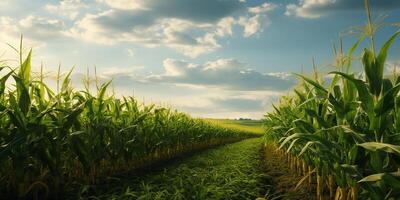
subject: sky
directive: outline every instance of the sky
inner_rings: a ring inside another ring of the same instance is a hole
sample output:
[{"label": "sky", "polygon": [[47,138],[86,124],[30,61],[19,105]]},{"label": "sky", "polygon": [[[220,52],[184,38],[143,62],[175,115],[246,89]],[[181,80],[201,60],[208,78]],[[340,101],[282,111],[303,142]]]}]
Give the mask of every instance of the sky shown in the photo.
[{"label": "sky", "polygon": [[[15,66],[18,56],[9,45],[18,46],[20,35],[23,34],[25,54],[32,47],[34,70],[38,71],[42,64],[51,79],[60,64],[63,71],[68,71],[74,66],[73,82],[79,89],[82,79],[88,71],[93,75],[95,70],[100,81],[113,80],[112,86],[117,95],[133,95],[145,103],[154,103],[172,107],[199,117],[220,118],[261,118],[281,96],[287,94],[297,82],[291,72],[311,73],[313,57],[320,71],[333,71],[332,45],[337,43],[342,34],[345,49],[350,47],[358,38],[358,27],[366,24],[363,0],[60,0],[0,0],[0,58]],[[370,0],[374,18],[383,17],[386,24],[400,23],[400,0]],[[385,26],[376,34],[376,40],[380,47],[400,26]],[[391,50],[388,63],[392,65],[400,61],[400,42],[396,41]],[[355,64],[354,71],[361,70],[361,65]],[[368,43],[364,41],[361,46],[367,47]],[[361,55],[361,48],[355,53]]]}]

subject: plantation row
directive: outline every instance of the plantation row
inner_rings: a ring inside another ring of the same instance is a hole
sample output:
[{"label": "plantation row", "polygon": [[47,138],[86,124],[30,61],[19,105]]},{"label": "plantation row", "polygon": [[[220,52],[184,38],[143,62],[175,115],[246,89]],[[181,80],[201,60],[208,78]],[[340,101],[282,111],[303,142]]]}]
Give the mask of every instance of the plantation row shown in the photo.
[{"label": "plantation row", "polygon": [[259,151],[262,138],[254,138],[231,144],[223,145],[204,151],[199,152],[189,157],[181,158],[159,168],[153,168],[147,173],[141,173],[139,177],[135,174],[126,174],[122,177],[118,177],[103,184],[90,187],[82,192],[76,192],[66,198],[71,200],[80,199],[102,199],[106,200],[110,199],[131,200],[253,200],[266,194],[266,188],[271,188],[268,177],[263,172]]},{"label": "plantation row", "polygon": [[[325,76],[321,76],[315,73],[313,78],[308,78],[302,75],[298,75],[302,81],[294,90],[294,94],[282,97],[279,104],[272,113],[266,115],[266,124],[268,128],[266,136],[267,140],[278,144],[283,154],[287,153],[286,157],[293,169],[305,176],[304,181],[312,177],[316,177],[316,191],[318,200],[328,196],[331,199],[398,199],[400,195],[400,101],[399,93],[400,87],[400,78],[395,72],[392,77],[384,75],[388,50],[400,33],[396,32],[379,50],[375,52],[374,35],[377,28],[371,21],[368,4],[366,0],[368,23],[359,39],[346,54],[341,50],[335,51],[336,57],[335,67],[338,71],[329,72],[330,78],[328,82]],[[364,39],[364,36],[369,37],[370,47],[364,49],[360,59],[363,69],[363,73],[357,74],[351,73],[353,54]]]},{"label": "plantation row", "polygon": [[[63,193],[63,189],[75,184],[93,184],[105,177],[137,168],[152,162],[169,158],[181,153],[209,146],[235,141],[252,136],[252,134],[226,129],[173,110],[152,105],[139,104],[133,97],[126,97],[119,99],[112,96],[107,96],[106,90],[110,83],[106,83],[97,88],[97,94],[93,95],[89,92],[90,84],[88,80],[85,85],[85,91],[74,91],[71,86],[70,72],[57,87],[57,92],[52,91],[43,81],[43,73],[37,78],[31,78],[31,51],[24,61],[20,58],[20,65],[17,69],[13,69],[2,62],[1,72],[12,70],[0,78],[0,198],[54,198]],[[7,81],[15,84],[10,85]]]}]

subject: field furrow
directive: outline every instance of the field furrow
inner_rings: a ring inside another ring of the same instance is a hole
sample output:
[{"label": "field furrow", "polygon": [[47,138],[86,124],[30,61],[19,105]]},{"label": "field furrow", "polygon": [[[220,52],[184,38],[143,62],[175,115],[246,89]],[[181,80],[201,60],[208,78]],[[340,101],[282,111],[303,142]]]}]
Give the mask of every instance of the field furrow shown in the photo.
[{"label": "field furrow", "polygon": [[[87,190],[78,195],[84,198],[109,199],[242,199],[255,199],[259,197],[263,197],[271,188],[270,183],[270,176],[263,174],[261,147],[262,139],[256,138],[221,146],[216,148],[203,151],[193,156],[179,159],[162,167],[154,167],[147,173],[140,173],[147,175],[131,174],[113,178],[103,185],[86,187]],[[74,200],[77,196],[71,196]]]}]

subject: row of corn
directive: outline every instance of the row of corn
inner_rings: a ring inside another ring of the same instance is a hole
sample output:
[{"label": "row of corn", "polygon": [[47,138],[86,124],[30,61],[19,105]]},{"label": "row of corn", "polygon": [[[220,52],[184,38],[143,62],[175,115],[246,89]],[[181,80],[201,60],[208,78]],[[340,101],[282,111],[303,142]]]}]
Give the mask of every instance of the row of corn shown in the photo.
[{"label": "row of corn", "polygon": [[[336,70],[329,73],[329,76],[321,76],[316,72],[312,78],[297,74],[301,81],[299,85],[295,87],[293,94],[282,97],[278,106],[274,106],[274,111],[266,115],[266,124],[268,130],[265,136],[267,140],[276,144],[279,152],[286,157],[291,168],[304,176],[303,183],[312,183],[311,177],[315,179],[317,199],[374,199],[379,200],[400,198],[400,101],[399,93],[400,87],[400,78],[394,70],[393,76],[384,74],[387,64],[387,58],[389,49],[400,34],[400,32],[394,33],[381,47],[378,52],[375,48],[374,34],[378,27],[371,20],[368,1],[365,1],[368,18],[368,23],[357,42],[345,53],[340,45],[339,51],[334,48]],[[362,50],[362,54],[360,58],[353,56],[365,39],[371,44]],[[363,70],[352,73],[351,67],[355,64],[354,60],[358,60]]]},{"label": "row of corn", "polygon": [[106,90],[110,82],[105,83],[98,87],[94,95],[90,91],[90,81],[85,81],[85,90],[76,92],[71,85],[71,72],[64,77],[62,82],[59,74],[57,80],[57,92],[43,82],[44,76],[42,72],[36,77],[31,77],[31,51],[26,59],[22,60],[22,52],[20,58],[20,65],[16,68],[10,67],[2,61],[0,69],[3,75],[0,79],[0,198],[28,198],[39,199],[60,197],[66,188],[75,184],[95,184],[107,176],[122,173],[148,164],[157,161],[170,158],[181,153],[241,139],[251,136],[250,134],[218,127],[204,121],[170,109],[152,105],[146,105],[139,103],[132,97],[117,98],[112,95],[107,95]]}]

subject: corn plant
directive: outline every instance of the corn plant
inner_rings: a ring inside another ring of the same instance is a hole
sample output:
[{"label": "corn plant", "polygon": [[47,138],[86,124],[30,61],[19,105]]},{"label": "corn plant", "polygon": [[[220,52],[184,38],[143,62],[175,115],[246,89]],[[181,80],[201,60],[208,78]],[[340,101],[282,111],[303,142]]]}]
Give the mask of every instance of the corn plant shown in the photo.
[{"label": "corn plant", "polygon": [[57,78],[57,91],[53,91],[45,82],[43,70],[38,77],[31,77],[31,65],[32,49],[23,61],[22,45],[19,50],[20,56],[20,65],[14,68],[1,61],[0,71],[7,71],[0,79],[0,191],[2,198],[31,198],[35,199],[56,198],[61,198],[65,189],[77,183],[84,184],[96,184],[102,179],[113,174],[122,173],[151,163],[155,161],[164,160],[185,152],[214,145],[230,142],[253,136],[254,134],[236,131],[216,126],[201,119],[192,118],[188,115],[169,108],[142,104],[132,97],[117,98],[107,93],[110,81],[101,85],[97,83],[97,91],[94,95],[90,91],[90,81],[86,80],[84,91],[76,91],[71,85],[71,79],[72,69],[63,79],[59,70]]},{"label": "corn plant", "polygon": [[[376,46],[374,36],[376,29],[372,22],[368,2],[366,1],[368,23],[358,41],[352,46],[347,54],[343,53],[342,47],[338,50],[334,47],[336,71],[330,72],[331,77],[329,85],[317,74],[312,78],[297,73],[301,81],[294,91],[294,95],[283,97],[279,106],[273,112],[266,115],[266,123],[268,130],[266,136],[267,140],[276,141],[281,149],[288,153],[288,162],[296,168],[300,168],[300,173],[305,174],[305,179],[315,173],[317,198],[321,199],[328,196],[332,199],[395,199],[400,197],[400,157],[399,116],[398,111],[400,104],[399,98],[400,78],[389,79],[383,74],[389,49],[399,35],[400,31],[393,34],[382,46],[378,51],[374,50]],[[360,60],[363,70],[361,74],[351,73],[353,54],[365,37],[369,37],[370,47],[364,48]],[[302,167],[302,162],[310,167]]]}]

